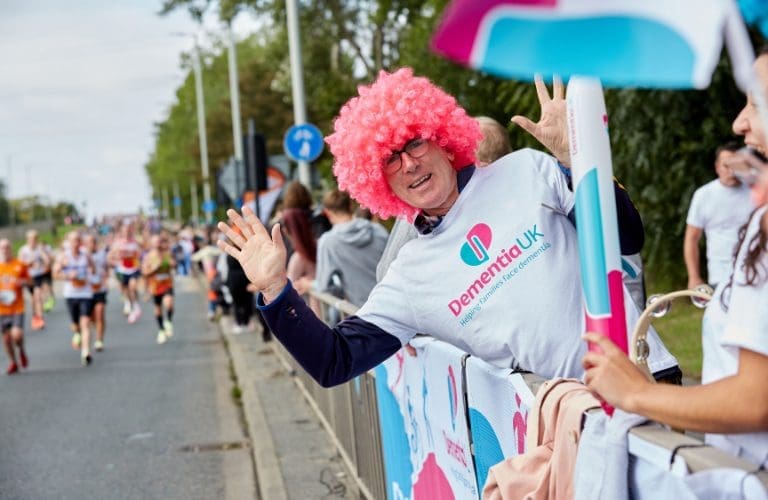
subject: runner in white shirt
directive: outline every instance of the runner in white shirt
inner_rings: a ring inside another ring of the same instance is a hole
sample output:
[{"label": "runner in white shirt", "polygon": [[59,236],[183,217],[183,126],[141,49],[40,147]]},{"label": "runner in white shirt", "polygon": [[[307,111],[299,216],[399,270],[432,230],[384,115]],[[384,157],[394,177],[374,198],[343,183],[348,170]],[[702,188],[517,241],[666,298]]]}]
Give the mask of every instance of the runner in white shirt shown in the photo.
[{"label": "runner in white shirt", "polygon": [[77,231],[73,231],[67,236],[66,247],[59,255],[54,265],[53,274],[56,279],[64,280],[63,296],[66,300],[71,320],[71,329],[73,333],[71,342],[73,349],[80,350],[82,366],[88,366],[92,361],[90,349],[90,317],[93,305],[93,291],[91,285],[91,276],[94,270],[92,261],[89,254],[82,246],[81,234]]},{"label": "runner in white shirt", "polygon": [[141,277],[141,258],[143,250],[141,245],[135,237],[135,229],[133,221],[126,221],[121,228],[119,235],[114,240],[108,256],[109,263],[114,266],[121,288],[124,300],[124,313],[127,317],[129,323],[135,323],[141,315],[141,310],[138,298],[138,282]]},{"label": "runner in white shirt", "polygon": [[89,233],[84,238],[84,247],[89,253],[93,263],[94,271],[90,277],[91,286],[93,293],[93,305],[92,318],[95,326],[96,338],[94,345],[95,351],[102,351],[104,347],[104,339],[106,323],[105,318],[106,296],[107,298],[109,275],[109,266],[107,260],[107,253],[106,249],[100,246],[99,241],[96,235]]},{"label": "runner in white shirt", "polygon": [[38,330],[45,327],[44,312],[52,308],[51,278],[52,257],[47,247],[38,241],[38,231],[31,230],[26,233],[26,243],[19,249],[18,259],[27,265],[31,283],[29,287],[32,297],[32,316],[30,325],[32,330]]},{"label": "runner in white shirt", "polygon": [[694,289],[705,282],[700,273],[699,244],[702,234],[706,236],[707,260],[707,283],[713,287],[727,279],[730,274],[735,246],[738,240],[738,229],[746,222],[751,210],[749,187],[744,185],[736,178],[728,167],[728,161],[739,148],[739,144],[731,143],[718,148],[716,152],[715,170],[718,177],[695,191],[690,204],[684,240],[684,258],[688,274],[688,289]]}]

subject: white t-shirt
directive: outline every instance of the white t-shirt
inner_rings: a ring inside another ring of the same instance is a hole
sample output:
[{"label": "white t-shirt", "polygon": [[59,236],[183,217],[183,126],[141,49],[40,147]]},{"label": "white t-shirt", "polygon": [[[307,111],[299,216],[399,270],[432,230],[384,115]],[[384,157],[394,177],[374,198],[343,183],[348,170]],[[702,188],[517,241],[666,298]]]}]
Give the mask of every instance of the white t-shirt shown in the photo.
[{"label": "white t-shirt", "polygon": [[90,255],[93,265],[94,272],[90,276],[90,281],[92,289],[94,293],[99,293],[108,291],[104,285],[104,281],[109,269],[107,258],[107,253],[104,248],[100,248]]},{"label": "white t-shirt", "polygon": [[115,242],[118,254],[118,259],[115,268],[118,273],[129,275],[136,273],[140,271],[140,260],[142,252],[142,249],[139,243],[135,240],[128,240],[122,239]]},{"label": "white t-shirt", "polygon": [[[452,344],[497,366],[527,369],[547,378],[556,376],[579,377],[584,373],[580,363],[586,347],[581,338],[585,326],[576,231],[567,215],[574,205],[574,197],[552,157],[526,148],[506,156],[486,168],[477,170],[439,226],[431,234],[422,234],[404,245],[382,281],[375,287],[357,315],[400,339],[404,343],[417,333],[425,333]],[[673,366],[677,363],[652,333],[649,337],[651,344],[651,370],[656,371]],[[629,296],[625,293],[626,311],[638,318]]]},{"label": "white t-shirt", "polygon": [[25,243],[20,249],[18,256],[21,261],[28,265],[28,272],[31,277],[35,277],[40,276],[49,271],[49,267],[45,265],[44,257],[47,253],[50,262],[50,254],[44,245],[38,243],[34,248]]},{"label": "white t-shirt", "polygon": [[738,230],[746,222],[753,207],[750,201],[750,192],[748,186],[728,187],[722,184],[719,180],[715,179],[696,190],[691,201],[686,223],[697,228],[703,229],[706,239],[708,278],[709,284],[717,284],[728,279],[732,265],[734,248],[738,240]]},{"label": "white t-shirt", "polygon": [[91,285],[91,261],[89,255],[82,251],[74,256],[70,250],[66,250],[62,263],[62,270],[68,277],[70,273],[74,272],[74,278],[66,278],[63,290],[63,296],[66,298],[79,299],[89,299],[93,297],[93,291]]},{"label": "white t-shirt", "polygon": [[[727,312],[722,309],[720,298],[726,283],[719,284],[703,318],[702,332],[703,356],[702,383],[710,383],[738,373],[738,353],[741,348],[749,350],[768,356],[768,253],[763,251],[758,264],[759,274],[756,285],[745,287],[743,263],[747,248],[745,243],[740,250],[737,259]],[[759,464],[768,465],[768,432],[723,435],[717,434],[709,434],[705,437],[708,443]],[[745,241],[749,242],[759,229],[760,221],[767,207],[762,207],[751,220],[747,232]]]}]

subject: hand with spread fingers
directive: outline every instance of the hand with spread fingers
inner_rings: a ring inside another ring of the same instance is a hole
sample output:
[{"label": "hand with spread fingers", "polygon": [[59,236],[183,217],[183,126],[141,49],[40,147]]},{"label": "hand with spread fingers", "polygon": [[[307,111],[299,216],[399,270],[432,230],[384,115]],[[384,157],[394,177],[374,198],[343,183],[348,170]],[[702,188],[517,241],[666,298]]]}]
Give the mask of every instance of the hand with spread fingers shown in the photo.
[{"label": "hand with spread fingers", "polygon": [[516,115],[512,117],[511,121],[528,132],[550,151],[564,166],[570,167],[570,155],[566,113],[566,102],[564,98],[564,88],[562,80],[556,75],[553,79],[553,92],[551,98],[545,83],[540,75],[535,75],[535,85],[540,105],[540,120],[535,123],[527,117]]},{"label": "hand with spread fingers", "polygon": [[286,250],[282,237],[279,224],[274,224],[271,236],[250,208],[244,207],[241,215],[231,208],[227,213],[230,220],[230,226],[223,222],[218,222],[218,227],[227,237],[229,241],[218,240],[218,247],[234,258],[239,262],[248,278],[255,288],[261,292],[267,304],[276,298],[284,288],[288,281],[286,275]]},{"label": "hand with spread fingers", "polygon": [[633,411],[631,398],[637,394],[650,383],[645,376],[613,342],[605,336],[595,333],[588,333],[584,336],[585,340],[598,346],[602,352],[589,352],[583,357],[582,364],[586,371],[584,380],[586,385],[603,400],[612,405],[626,411]]}]

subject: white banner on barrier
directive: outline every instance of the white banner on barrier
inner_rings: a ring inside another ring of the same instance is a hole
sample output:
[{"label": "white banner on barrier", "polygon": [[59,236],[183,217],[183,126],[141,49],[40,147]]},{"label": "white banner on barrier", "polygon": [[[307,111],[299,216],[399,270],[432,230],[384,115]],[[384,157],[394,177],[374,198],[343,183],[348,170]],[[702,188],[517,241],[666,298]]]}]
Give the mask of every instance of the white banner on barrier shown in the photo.
[{"label": "white banner on barrier", "polygon": [[481,490],[486,480],[489,468],[507,458],[519,455],[525,451],[525,437],[530,403],[535,397],[522,380],[522,375],[512,374],[510,370],[497,368],[477,358],[471,357],[466,361],[466,373],[470,424],[478,484]]},{"label": "white banner on barrier", "polygon": [[395,500],[406,499],[463,499],[478,498],[479,494],[470,449],[462,382],[462,359],[466,354],[450,345],[440,342],[430,342],[418,350],[417,356],[413,357],[401,351],[377,368],[376,375],[388,498]]}]

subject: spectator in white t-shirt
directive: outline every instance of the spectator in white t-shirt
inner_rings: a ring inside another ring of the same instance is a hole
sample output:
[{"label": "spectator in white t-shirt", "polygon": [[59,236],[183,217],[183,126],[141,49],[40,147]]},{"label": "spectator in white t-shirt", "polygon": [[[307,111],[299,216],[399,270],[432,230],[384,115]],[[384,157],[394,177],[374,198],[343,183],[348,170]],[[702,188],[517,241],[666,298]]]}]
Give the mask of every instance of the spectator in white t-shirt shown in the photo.
[{"label": "spectator in white t-shirt", "polygon": [[[688,275],[688,288],[693,289],[706,282],[714,287],[729,276],[733,258],[734,247],[738,240],[738,230],[746,222],[751,211],[749,187],[745,186],[736,178],[728,167],[728,163],[740,146],[734,142],[718,147],[715,154],[715,171],[718,177],[696,190],[690,203],[684,240],[684,258]],[[707,280],[703,279],[700,269],[699,243],[703,233],[706,237],[707,259]]]},{"label": "spectator in white t-shirt", "polygon": [[[579,268],[575,224],[569,216],[574,207],[574,195],[567,185],[570,161],[563,82],[556,78],[551,97],[543,81],[537,78],[536,87],[542,109],[538,124],[518,115],[512,120],[539,140],[555,157],[529,149],[514,152],[483,168],[474,168],[476,148],[482,136],[479,123],[467,115],[453,97],[405,67],[393,73],[382,72],[372,86],[359,88],[359,96],[351,99],[334,122],[334,133],[326,139],[335,158],[334,169],[340,188],[381,217],[395,216],[412,220],[420,235],[402,248],[389,270],[356,314],[330,328],[313,314],[291,283],[285,266],[286,252],[278,226],[269,234],[250,209],[227,211],[231,224],[218,223],[230,242],[220,241],[218,246],[239,261],[258,293],[257,304],[272,332],[299,363],[322,386],[333,386],[347,381],[392,356],[419,333],[428,333],[498,367],[530,370],[546,377],[579,377],[583,372],[579,362],[586,348],[579,335],[584,331],[583,297],[578,277]],[[642,222],[624,192],[614,188],[620,233],[640,247],[642,242]],[[680,369],[657,338],[652,371],[665,378]]]}]

